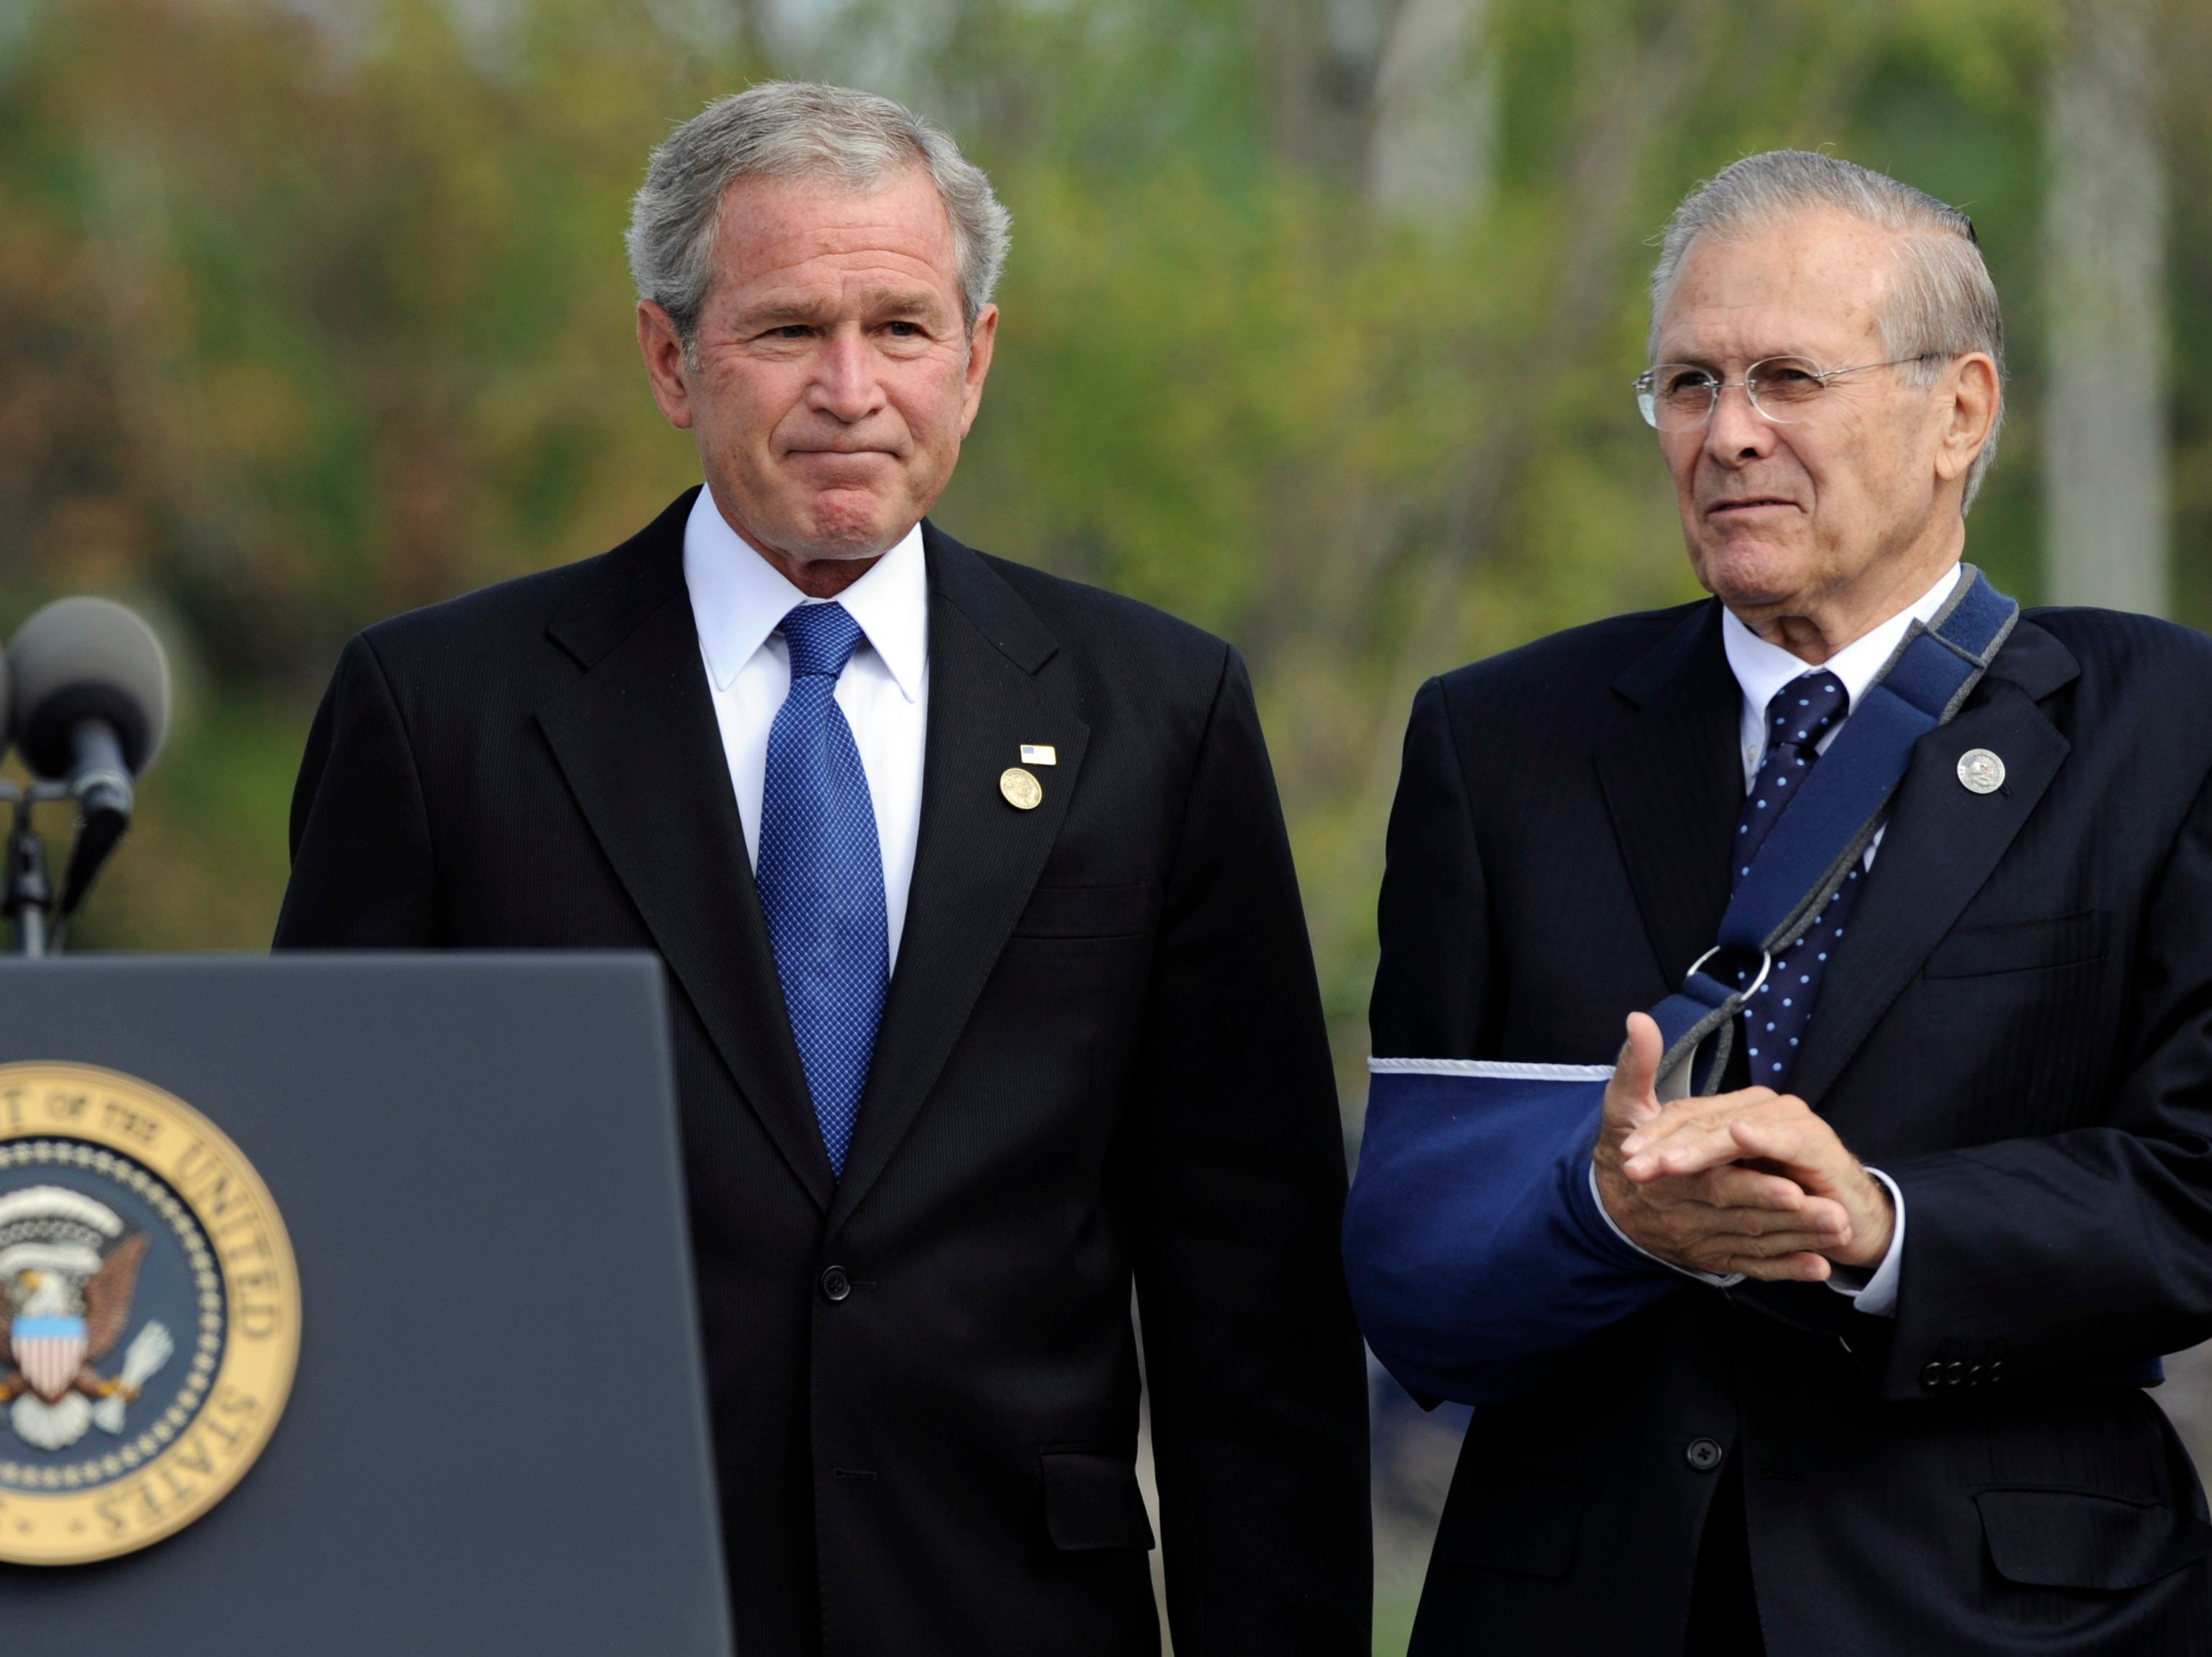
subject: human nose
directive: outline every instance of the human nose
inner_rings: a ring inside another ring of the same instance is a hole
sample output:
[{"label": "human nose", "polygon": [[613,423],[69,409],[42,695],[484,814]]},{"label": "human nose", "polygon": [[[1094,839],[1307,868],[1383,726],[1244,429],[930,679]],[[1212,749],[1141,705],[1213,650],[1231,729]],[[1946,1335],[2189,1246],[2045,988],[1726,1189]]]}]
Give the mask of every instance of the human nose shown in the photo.
[{"label": "human nose", "polygon": [[855,423],[878,410],[883,400],[866,345],[857,328],[839,328],[830,336],[809,394],[810,405],[848,424]]},{"label": "human nose", "polygon": [[1771,452],[1776,440],[1773,424],[1761,415],[1752,401],[1747,386],[1739,381],[1720,386],[1705,428],[1705,448],[1715,458],[1724,462],[1760,457]]}]

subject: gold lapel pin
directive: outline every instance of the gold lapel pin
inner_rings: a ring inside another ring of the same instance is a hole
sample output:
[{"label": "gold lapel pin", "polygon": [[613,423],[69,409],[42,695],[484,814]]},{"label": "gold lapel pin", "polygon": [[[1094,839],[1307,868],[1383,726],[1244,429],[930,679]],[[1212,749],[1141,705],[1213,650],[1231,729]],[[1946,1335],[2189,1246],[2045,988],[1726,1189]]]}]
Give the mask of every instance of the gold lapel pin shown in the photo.
[{"label": "gold lapel pin", "polygon": [[1026,811],[1034,810],[1042,803],[1043,793],[1040,782],[1030,771],[1018,767],[1005,769],[999,780],[1000,791],[1006,800],[1018,810]]},{"label": "gold lapel pin", "polygon": [[1056,749],[1054,745],[1024,744],[1020,745],[1020,760],[1024,766],[1032,765],[1050,767],[1056,765]]}]

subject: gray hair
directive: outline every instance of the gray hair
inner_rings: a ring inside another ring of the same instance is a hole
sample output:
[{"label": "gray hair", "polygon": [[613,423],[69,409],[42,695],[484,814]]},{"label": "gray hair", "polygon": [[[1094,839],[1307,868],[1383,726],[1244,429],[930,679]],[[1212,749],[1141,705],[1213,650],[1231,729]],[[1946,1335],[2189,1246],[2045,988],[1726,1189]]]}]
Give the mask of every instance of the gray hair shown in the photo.
[{"label": "gray hair", "polygon": [[[1984,352],[1995,360],[2002,385],[2006,367],[2001,307],[1971,220],[1964,212],[1883,173],[1826,155],[1779,149],[1742,158],[1689,194],[1668,222],[1650,283],[1650,354],[1656,354],[1661,314],[1692,241],[1703,233],[1722,237],[1820,208],[1836,209],[1898,235],[1899,279],[1878,319],[1887,356],[1929,360],[1901,364],[1901,372],[1924,385],[1933,384],[1944,363],[1966,353]],[[2004,412],[2001,388],[1998,410],[1987,440],[1967,474],[1962,507],[1970,507],[1995,457]]]},{"label": "gray hair", "polygon": [[831,179],[857,192],[871,192],[911,167],[925,171],[940,196],[951,224],[965,321],[970,330],[992,298],[1009,246],[1010,218],[983,173],[963,156],[953,139],[939,125],[879,94],[821,83],[769,81],[715,100],[678,128],[652,154],[645,182],[635,196],[625,240],[636,292],[665,308],[689,351],[714,276],[713,255],[726,189],[744,178]]}]

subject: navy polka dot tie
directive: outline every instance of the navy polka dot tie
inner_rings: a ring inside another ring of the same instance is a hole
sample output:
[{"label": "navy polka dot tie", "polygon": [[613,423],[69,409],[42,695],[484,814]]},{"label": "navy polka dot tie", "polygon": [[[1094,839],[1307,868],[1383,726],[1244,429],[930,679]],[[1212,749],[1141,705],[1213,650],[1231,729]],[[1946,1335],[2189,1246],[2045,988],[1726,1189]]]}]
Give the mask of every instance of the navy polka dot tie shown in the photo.
[{"label": "navy polka dot tie", "polygon": [[757,882],[788,1013],[830,1163],[841,1178],[869,1071],[889,975],[887,910],[878,838],[871,796],[853,732],[834,695],[838,678],[863,635],[860,626],[839,604],[794,607],[778,628],[790,647],[791,687],[772,724],[767,748]]},{"label": "navy polka dot tie", "polygon": [[[1818,761],[1817,745],[1849,713],[1850,695],[1833,672],[1818,669],[1790,683],[1771,700],[1766,711],[1766,747],[1759,768],[1747,792],[1736,836],[1732,886],[1740,884],[1778,818]],[[1767,977],[1742,1014],[1751,1083],[1783,1090],[1796,1060],[1832,945],[1840,942],[1862,885],[1863,866],[1854,867],[1814,923],[1800,939],[1777,956]],[[1738,984],[1750,983],[1758,970],[1755,961],[1736,972]]]}]

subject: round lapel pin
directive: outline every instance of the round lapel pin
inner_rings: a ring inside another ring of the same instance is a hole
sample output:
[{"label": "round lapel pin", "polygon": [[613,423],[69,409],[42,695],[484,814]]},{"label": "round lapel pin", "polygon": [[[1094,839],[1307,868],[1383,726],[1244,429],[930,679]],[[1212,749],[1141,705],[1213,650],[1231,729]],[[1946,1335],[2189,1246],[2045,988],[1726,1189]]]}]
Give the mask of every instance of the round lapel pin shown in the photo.
[{"label": "round lapel pin", "polygon": [[999,780],[1000,791],[1006,800],[1018,810],[1025,811],[1036,809],[1042,802],[1043,794],[1041,784],[1032,773],[1020,767],[1013,767],[1003,771]]},{"label": "round lapel pin", "polygon": [[1992,793],[2002,788],[2006,778],[2006,768],[2000,756],[1987,749],[1975,748],[1963,754],[1957,763],[1957,774],[1963,786],[1971,792],[1982,796]]}]

